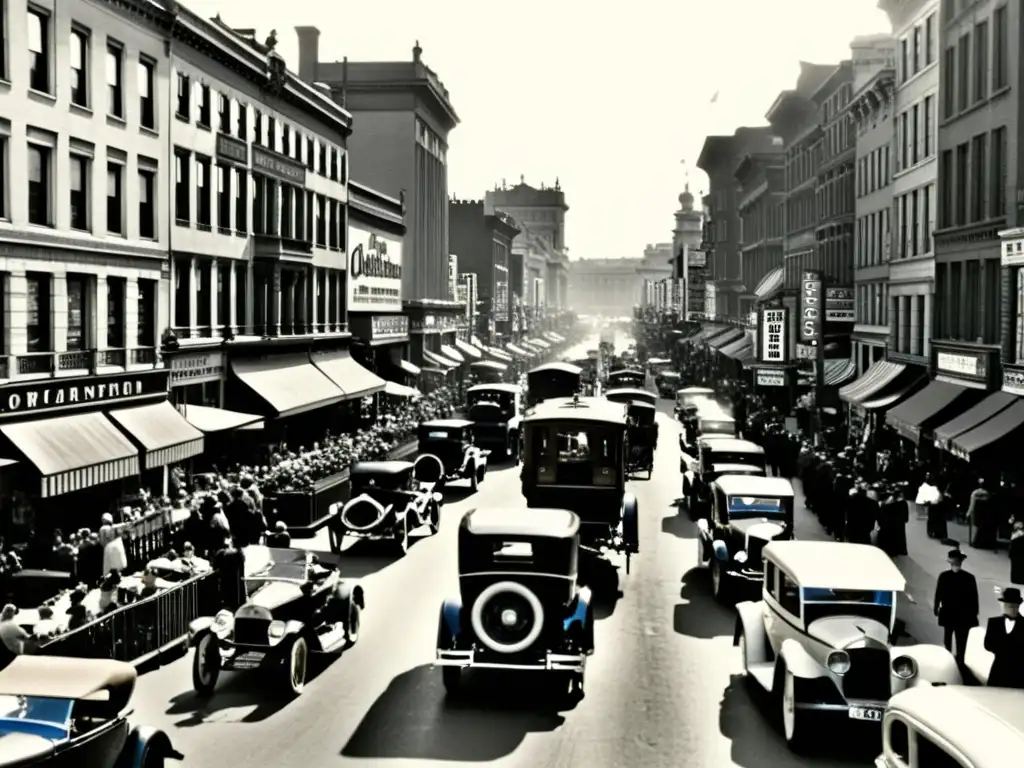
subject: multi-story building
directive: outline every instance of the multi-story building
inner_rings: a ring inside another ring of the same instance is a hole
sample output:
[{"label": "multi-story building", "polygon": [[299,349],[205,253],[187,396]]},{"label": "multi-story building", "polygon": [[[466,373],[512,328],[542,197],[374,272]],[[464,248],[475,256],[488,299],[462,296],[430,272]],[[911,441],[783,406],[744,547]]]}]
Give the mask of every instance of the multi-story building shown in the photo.
[{"label": "multi-story building", "polygon": [[[672,268],[672,279],[681,282],[682,296],[682,312],[680,320],[699,319],[704,316],[705,278],[707,267],[706,254],[701,249],[704,233],[703,211],[695,210],[695,199],[687,183],[683,193],[679,195],[679,207],[674,214],[674,222],[672,248],[673,257]],[[700,316],[691,318],[694,313]]]},{"label": "multi-story building", "polygon": [[742,291],[739,274],[739,214],[736,204],[736,186],[733,176],[738,154],[737,148],[739,134],[752,129],[741,128],[733,136],[710,136],[706,137],[696,164],[709,178],[710,219],[706,224],[710,227],[711,237],[707,251],[709,264],[707,291],[713,300],[708,303],[707,311],[712,318],[739,319],[739,297]]},{"label": "multi-story building", "polygon": [[853,337],[853,357],[858,374],[862,374],[878,361],[884,359],[890,330],[888,301],[891,242],[890,216],[893,202],[891,146],[893,141],[893,125],[895,72],[894,67],[894,39],[888,35],[856,39],[852,46],[853,53],[854,95],[846,110],[856,136],[856,172],[854,264],[855,323]]},{"label": "multi-story building", "polygon": [[769,301],[781,292],[784,280],[783,245],[785,202],[785,164],[783,138],[771,136],[771,141],[752,148],[740,160],[733,174],[738,188],[737,202],[740,218],[739,246],[740,250],[740,275],[745,291],[740,298],[740,316],[745,322],[758,304]]},{"label": "multi-story building", "polygon": [[[573,259],[569,263],[568,299],[570,308],[580,314],[610,317],[632,317],[634,307],[643,302],[644,284],[638,273],[643,260],[632,258],[607,259]],[[667,297],[661,303],[667,303]]]}]

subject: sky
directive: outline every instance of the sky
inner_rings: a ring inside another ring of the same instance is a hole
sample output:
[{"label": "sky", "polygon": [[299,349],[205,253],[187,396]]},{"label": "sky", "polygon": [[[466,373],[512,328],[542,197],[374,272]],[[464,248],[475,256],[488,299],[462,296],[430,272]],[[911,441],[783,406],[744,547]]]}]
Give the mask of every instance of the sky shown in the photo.
[{"label": "sky", "polygon": [[765,125],[764,114],[780,91],[794,86],[800,60],[825,64],[847,59],[853,36],[891,31],[887,19],[871,0],[635,0],[629,3],[591,3],[580,0],[528,0],[494,4],[472,0],[387,0],[342,3],[330,0],[292,0],[240,3],[235,0],[183,0],[183,4],[210,18],[218,13],[231,26],[256,28],[260,40],[276,28],[279,53],[297,70],[296,24],[319,27],[321,60],[406,61],[418,39],[426,62],[443,80],[462,123],[449,134],[449,195],[474,200],[502,181],[553,184],[557,177],[567,198],[566,241],[571,258],[640,257],[646,244],[670,240],[678,198],[688,176],[695,196],[708,189],[705,175],[694,166],[706,135],[731,133],[740,125]]}]

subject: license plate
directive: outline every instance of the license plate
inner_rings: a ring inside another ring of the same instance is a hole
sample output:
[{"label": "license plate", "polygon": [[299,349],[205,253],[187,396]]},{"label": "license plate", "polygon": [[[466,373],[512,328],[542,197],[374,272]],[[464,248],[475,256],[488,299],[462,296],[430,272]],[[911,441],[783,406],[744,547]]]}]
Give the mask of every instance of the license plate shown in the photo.
[{"label": "license plate", "polygon": [[882,722],[884,710],[882,708],[866,707],[849,707],[849,718],[853,720],[869,721],[874,722]]},{"label": "license plate", "polygon": [[258,668],[261,664],[266,654],[259,652],[248,652],[239,656],[234,660],[233,667],[237,670],[249,670]]}]

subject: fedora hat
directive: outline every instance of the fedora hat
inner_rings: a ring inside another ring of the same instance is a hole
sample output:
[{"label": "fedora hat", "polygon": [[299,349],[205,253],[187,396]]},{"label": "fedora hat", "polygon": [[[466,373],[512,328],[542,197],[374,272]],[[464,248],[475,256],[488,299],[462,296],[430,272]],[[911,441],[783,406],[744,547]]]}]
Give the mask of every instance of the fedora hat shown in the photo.
[{"label": "fedora hat", "polygon": [[957,549],[951,549],[947,555],[947,561],[952,563],[954,562],[958,563],[962,563],[967,557],[961,550]]},{"label": "fedora hat", "polygon": [[1003,589],[998,598],[1000,602],[1020,605],[1023,601],[1020,589],[1013,587],[1008,587]]}]

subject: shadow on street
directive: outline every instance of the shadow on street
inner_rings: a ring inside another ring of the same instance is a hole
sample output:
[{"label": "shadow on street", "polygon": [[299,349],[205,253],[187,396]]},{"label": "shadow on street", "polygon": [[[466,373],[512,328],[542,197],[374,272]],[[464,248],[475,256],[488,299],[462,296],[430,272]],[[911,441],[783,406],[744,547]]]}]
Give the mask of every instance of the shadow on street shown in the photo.
[{"label": "shadow on street", "polygon": [[[341,578],[362,578],[384,570],[399,561],[401,557],[394,549],[390,542],[362,540],[356,540],[345,548],[340,554],[318,550],[313,551],[319,561],[337,567]],[[414,537],[410,537],[410,547],[418,540]]]},{"label": "shadow on street", "polygon": [[370,759],[407,759],[482,762],[497,760],[514,752],[529,733],[554,731],[565,719],[555,712],[539,711],[539,703],[551,699],[540,694],[539,687],[545,675],[504,674],[496,673],[468,676],[465,704],[446,701],[440,670],[428,665],[423,665],[397,675],[373,704],[341,751],[342,757]]},{"label": "shadow on street", "polygon": [[683,601],[674,607],[673,620],[673,628],[676,633],[700,639],[708,639],[725,636],[732,637],[735,629],[736,615],[734,611],[717,603],[711,593],[710,571],[705,568],[693,568],[683,576],[680,597]]},{"label": "shadow on street", "polygon": [[579,578],[582,585],[587,586],[593,591],[592,602],[595,620],[601,620],[609,618],[614,612],[619,600],[623,595],[620,585],[620,572],[619,567],[602,557],[581,557],[579,568]]},{"label": "shadow on street", "polygon": [[685,503],[681,502],[674,507],[675,511],[662,518],[661,523],[661,531],[679,538],[688,539],[696,539],[698,535],[696,524],[688,515],[685,508]]}]

